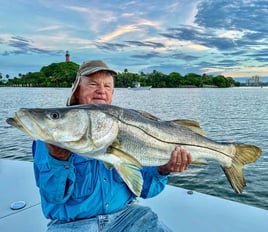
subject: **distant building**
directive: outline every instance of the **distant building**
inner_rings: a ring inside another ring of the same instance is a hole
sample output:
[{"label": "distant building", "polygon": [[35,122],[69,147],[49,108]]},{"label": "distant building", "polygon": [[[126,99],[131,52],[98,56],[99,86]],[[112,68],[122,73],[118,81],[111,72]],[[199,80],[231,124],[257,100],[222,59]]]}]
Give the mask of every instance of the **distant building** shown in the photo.
[{"label": "distant building", "polygon": [[257,86],[261,85],[261,77],[257,75],[256,75],[254,76],[253,76],[247,80],[247,85],[252,86]]},{"label": "distant building", "polygon": [[69,51],[66,51],[65,58],[66,58],[66,62],[69,62],[70,60],[70,56]]}]

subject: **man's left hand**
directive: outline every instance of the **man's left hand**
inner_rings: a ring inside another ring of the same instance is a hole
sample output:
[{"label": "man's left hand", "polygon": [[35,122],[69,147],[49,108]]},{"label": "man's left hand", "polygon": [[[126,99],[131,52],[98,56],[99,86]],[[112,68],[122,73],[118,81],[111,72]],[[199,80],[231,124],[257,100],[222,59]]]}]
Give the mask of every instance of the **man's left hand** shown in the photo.
[{"label": "man's left hand", "polygon": [[181,172],[187,169],[189,165],[192,161],[192,157],[190,153],[182,146],[176,146],[174,150],[172,151],[170,159],[167,164],[163,165],[158,167],[158,170],[161,175],[166,175],[170,173],[171,172]]}]

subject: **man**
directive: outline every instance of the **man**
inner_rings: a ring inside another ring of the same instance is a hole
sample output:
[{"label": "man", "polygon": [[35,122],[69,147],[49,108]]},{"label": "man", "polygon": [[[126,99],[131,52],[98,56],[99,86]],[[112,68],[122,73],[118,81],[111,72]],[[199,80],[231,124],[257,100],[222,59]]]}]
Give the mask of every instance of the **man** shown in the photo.
[{"label": "man", "polygon": [[[34,141],[33,146],[34,168],[37,186],[39,187],[41,197],[42,209],[45,216],[51,220],[47,231],[51,232],[56,231],[117,231],[170,231],[167,227],[159,222],[157,215],[149,208],[134,204],[136,197],[130,190],[115,170],[108,170],[101,161],[80,156],[69,151],[50,144],[46,144],[40,141]],[[114,78],[116,72],[108,67],[104,62],[96,60],[84,62],[79,69],[67,105],[90,104],[111,104],[114,91]],[[141,170],[144,181],[141,197],[146,198],[153,197],[161,192],[164,188],[167,182],[167,175],[171,172],[180,172],[185,170],[191,162],[191,155],[182,147],[176,146],[171,154],[171,157],[168,163],[162,166],[156,167],[145,167]]]}]

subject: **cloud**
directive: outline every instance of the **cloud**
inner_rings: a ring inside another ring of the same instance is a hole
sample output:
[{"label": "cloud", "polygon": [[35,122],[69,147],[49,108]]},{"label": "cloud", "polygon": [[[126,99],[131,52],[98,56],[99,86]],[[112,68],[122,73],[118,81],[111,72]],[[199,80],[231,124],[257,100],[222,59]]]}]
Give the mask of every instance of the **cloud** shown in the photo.
[{"label": "cloud", "polygon": [[117,37],[118,37],[127,33],[132,33],[140,29],[136,26],[138,25],[126,25],[124,26],[123,26],[108,34],[102,36],[98,39],[100,43],[101,42],[107,42],[112,40],[116,38]]},{"label": "cloud", "polygon": [[139,54],[131,55],[131,57],[141,59],[150,59],[154,58],[161,57],[161,54],[157,52],[151,52],[149,53],[143,54]]},{"label": "cloud", "polygon": [[139,47],[143,47],[158,48],[163,48],[166,46],[162,43],[149,41],[140,42],[142,41],[124,41],[131,46],[131,45]]},{"label": "cloud", "polygon": [[62,51],[58,50],[48,50],[44,49],[34,46],[34,42],[31,40],[21,36],[12,36],[9,41],[9,47],[13,48],[15,48],[7,52],[7,50],[2,53],[3,56],[7,56],[13,54],[31,54],[29,53],[36,54],[45,54],[56,55],[62,53]]},{"label": "cloud", "polygon": [[177,60],[188,61],[193,61],[198,59],[198,58],[197,56],[189,55],[182,53],[179,53],[171,55],[171,57]]},{"label": "cloud", "polygon": [[[95,1],[73,0],[66,1],[56,0],[51,1],[39,0],[34,3],[24,0],[15,0],[12,6],[12,14],[10,14],[10,3],[4,1],[1,5],[2,19],[0,37],[1,63],[11,62],[13,67],[15,62],[27,71],[34,66],[21,65],[21,57],[25,54],[23,59],[36,67],[51,62],[62,61],[66,50],[70,51],[74,62],[81,62],[89,56],[109,61],[111,66],[119,68],[123,66],[137,70],[141,70],[145,68],[171,71],[192,72],[203,72],[203,71],[224,73],[242,75],[246,73],[243,69],[249,71],[250,67],[260,75],[268,74],[267,62],[268,56],[268,0],[241,0],[237,1],[229,0],[198,0],[140,1],[136,0],[124,1],[119,0],[109,1]],[[8,65],[1,65],[4,69]]]},{"label": "cloud", "polygon": [[146,28],[149,27],[155,28],[159,27],[159,23],[157,22],[151,21],[149,20],[139,19],[137,23],[133,24],[126,24],[122,26],[118,27],[113,31],[105,35],[100,36],[98,40],[100,42],[107,42],[115,39],[129,33],[137,35],[140,31],[144,33],[145,30],[146,32]]},{"label": "cloud", "polygon": [[200,26],[208,28],[212,28],[216,29],[223,28],[229,30],[238,29],[238,30],[261,31],[268,31],[266,24],[260,23],[260,19],[267,22],[268,18],[267,13],[267,1],[251,0],[247,0],[233,1],[229,0],[225,1],[216,1],[206,0],[199,3],[198,7],[198,11],[195,22]]},{"label": "cloud", "polygon": [[39,28],[38,27],[37,32],[40,32],[53,31],[61,29],[63,27],[60,25],[47,25],[49,26]]},{"label": "cloud", "polygon": [[[115,11],[108,10],[100,8],[98,3],[96,7],[93,2],[93,4],[89,6],[90,5],[84,4],[83,6],[69,5],[65,5],[64,3],[64,8],[73,12],[74,13],[74,17],[77,17],[76,22],[81,21],[83,26],[87,25],[86,29],[97,34],[104,31],[108,29],[110,30],[114,28],[114,27],[110,25],[116,25],[117,19],[118,21],[118,16]],[[79,23],[77,26],[78,26],[79,29]]]},{"label": "cloud", "polygon": [[115,51],[117,51],[123,48],[129,47],[128,46],[121,43],[101,43],[97,42],[96,41],[95,46],[98,48],[102,50]]},{"label": "cloud", "polygon": [[232,49],[236,46],[232,38],[219,37],[215,32],[209,31],[204,31],[199,28],[191,26],[184,25],[176,28],[168,28],[166,33],[159,33],[163,36],[168,38],[175,39],[181,41],[181,40],[188,41],[197,45],[202,45],[203,49],[210,48],[215,48],[221,50],[228,50]]}]

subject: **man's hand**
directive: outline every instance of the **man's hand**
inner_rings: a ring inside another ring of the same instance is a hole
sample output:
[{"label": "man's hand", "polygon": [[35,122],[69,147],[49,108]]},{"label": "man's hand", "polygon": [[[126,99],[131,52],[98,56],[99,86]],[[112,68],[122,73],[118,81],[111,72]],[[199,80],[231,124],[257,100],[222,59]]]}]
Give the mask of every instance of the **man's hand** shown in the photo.
[{"label": "man's hand", "polygon": [[51,144],[46,143],[46,145],[48,149],[50,155],[56,159],[64,161],[68,160],[68,159],[71,154],[71,152],[67,150],[56,146]]},{"label": "man's hand", "polygon": [[181,172],[187,169],[189,165],[192,161],[192,157],[190,153],[185,149],[184,150],[183,146],[176,146],[174,150],[172,151],[170,159],[168,163],[164,165],[158,167],[158,172],[162,175],[166,175],[170,173],[171,172]]}]

